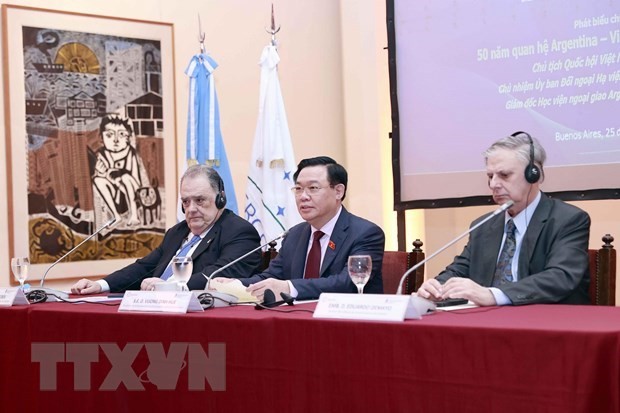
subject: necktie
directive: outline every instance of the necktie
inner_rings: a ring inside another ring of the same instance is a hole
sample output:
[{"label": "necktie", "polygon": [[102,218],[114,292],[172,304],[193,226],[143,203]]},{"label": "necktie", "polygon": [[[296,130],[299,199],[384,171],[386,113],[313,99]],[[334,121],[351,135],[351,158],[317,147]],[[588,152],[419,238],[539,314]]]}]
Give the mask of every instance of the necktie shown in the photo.
[{"label": "necktie", "polygon": [[506,238],[496,266],[493,281],[493,286],[496,287],[509,282],[513,282],[512,267],[512,260],[515,253],[516,245],[515,234],[516,226],[511,218],[506,225]]},{"label": "necktie", "polygon": [[321,255],[321,250],[320,239],[325,234],[321,231],[316,231],[313,235],[313,241],[307,258],[304,276],[305,279],[312,278],[319,278],[320,271]]},{"label": "necktie", "polygon": [[[194,245],[200,241],[200,236],[196,235],[194,235],[194,236],[189,242],[185,244],[176,256],[177,257],[182,257],[186,256],[188,252]],[[173,274],[172,267],[170,264],[168,266],[161,276],[161,279],[166,280]]]}]

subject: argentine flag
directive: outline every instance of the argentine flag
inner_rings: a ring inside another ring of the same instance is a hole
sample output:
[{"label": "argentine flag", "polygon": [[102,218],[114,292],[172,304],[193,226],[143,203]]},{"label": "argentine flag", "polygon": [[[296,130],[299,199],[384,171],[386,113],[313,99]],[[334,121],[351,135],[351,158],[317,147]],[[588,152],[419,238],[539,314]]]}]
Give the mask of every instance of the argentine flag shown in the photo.
[{"label": "argentine flag", "polygon": [[193,56],[185,72],[190,78],[187,137],[187,167],[197,163],[205,164],[214,168],[220,175],[224,183],[227,201],[226,208],[238,214],[238,207],[231,174],[222,137],[220,126],[219,106],[215,89],[213,71],[217,68],[217,64],[210,55],[203,53]]}]

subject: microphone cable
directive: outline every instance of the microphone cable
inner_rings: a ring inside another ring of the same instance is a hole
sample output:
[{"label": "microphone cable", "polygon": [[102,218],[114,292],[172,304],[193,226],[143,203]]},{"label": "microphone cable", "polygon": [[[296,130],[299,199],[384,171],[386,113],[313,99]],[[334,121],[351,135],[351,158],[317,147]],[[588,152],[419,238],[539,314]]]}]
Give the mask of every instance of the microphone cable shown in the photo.
[{"label": "microphone cable", "polygon": [[37,304],[46,302],[49,296],[55,297],[58,301],[67,303],[72,304],[82,304],[86,303],[91,304],[96,304],[108,306],[120,306],[120,300],[116,303],[110,303],[94,301],[84,300],[67,300],[54,294],[49,294],[42,290],[35,289],[25,294],[26,297],[30,304]]},{"label": "microphone cable", "polygon": [[276,312],[286,313],[299,312],[303,312],[314,313],[314,310],[302,309],[290,309],[286,310],[286,309],[273,308],[265,306],[261,303],[255,303],[259,308],[254,307],[256,308],[255,309],[275,311]]}]

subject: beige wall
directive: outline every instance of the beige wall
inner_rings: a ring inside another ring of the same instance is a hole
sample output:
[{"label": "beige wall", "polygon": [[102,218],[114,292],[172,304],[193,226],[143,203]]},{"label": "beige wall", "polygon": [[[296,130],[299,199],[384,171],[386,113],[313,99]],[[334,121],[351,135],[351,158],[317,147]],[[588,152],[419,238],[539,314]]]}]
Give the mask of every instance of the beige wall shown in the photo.
[{"label": "beige wall", "polygon": [[[281,60],[279,71],[296,158],[325,154],[334,157],[348,168],[350,181],[346,204],[351,211],[381,225],[386,233],[386,249],[396,249],[395,214],[392,210],[391,148],[388,136],[391,127],[385,25],[385,0],[275,0],[276,22],[282,26],[278,37]],[[262,48],[270,39],[264,28],[269,25],[270,0],[199,0],[169,1],[162,0],[54,1],[53,6],[42,0],[11,2],[13,4],[174,23],[175,45],[177,137],[179,160],[184,156],[187,103],[187,80],[183,72],[190,57],[198,51],[197,32],[197,13],[201,16],[207,49],[220,65],[215,74],[220,104],[222,128],[240,206],[244,205],[245,180],[257,113],[259,72],[257,64]],[[491,209],[485,206],[408,212],[408,247],[416,237],[424,240],[426,253],[431,253],[467,228],[472,219]],[[587,201],[575,203],[590,213],[593,220],[591,246],[599,246],[603,233],[619,234],[618,201]],[[427,265],[427,274],[434,275],[461,250],[464,240]],[[0,276],[0,285],[8,285],[8,237],[4,232],[0,237],[0,259],[6,272]],[[6,181],[0,178],[0,227],[6,228]],[[0,142],[0,171],[6,170],[4,142]]]}]

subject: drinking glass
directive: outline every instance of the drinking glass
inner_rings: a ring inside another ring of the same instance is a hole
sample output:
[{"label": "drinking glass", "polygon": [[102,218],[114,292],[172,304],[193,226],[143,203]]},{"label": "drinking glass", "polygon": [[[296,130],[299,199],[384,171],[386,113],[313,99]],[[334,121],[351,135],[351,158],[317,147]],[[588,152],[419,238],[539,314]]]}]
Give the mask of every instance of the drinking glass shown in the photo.
[{"label": "drinking glass", "polygon": [[356,255],[352,256],[349,256],[348,263],[348,271],[352,281],[356,285],[359,294],[363,294],[363,290],[370,277],[372,269],[372,263],[371,256],[367,255]]},{"label": "drinking glass", "polygon": [[20,284],[22,291],[24,288],[24,283],[28,277],[28,273],[30,264],[28,257],[15,257],[11,259],[11,266],[14,276]]},{"label": "drinking glass", "polygon": [[191,256],[178,256],[173,258],[172,263],[172,268],[173,274],[182,291],[188,291],[187,283],[192,275],[193,267],[193,262]]}]

